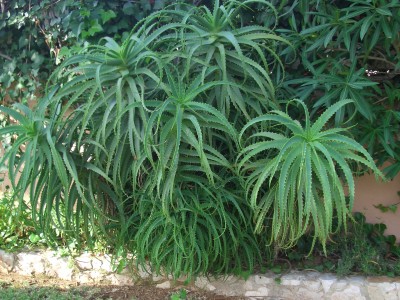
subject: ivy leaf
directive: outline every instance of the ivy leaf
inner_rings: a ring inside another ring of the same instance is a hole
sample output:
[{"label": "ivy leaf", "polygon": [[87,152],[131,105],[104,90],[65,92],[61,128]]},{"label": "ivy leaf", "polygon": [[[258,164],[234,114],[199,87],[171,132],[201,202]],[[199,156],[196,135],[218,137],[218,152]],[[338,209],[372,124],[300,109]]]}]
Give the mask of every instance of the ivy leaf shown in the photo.
[{"label": "ivy leaf", "polygon": [[396,213],[398,206],[399,203],[395,203],[397,204],[394,204],[387,206],[382,205],[384,204],[374,205],[374,207],[378,209],[382,212],[385,213],[389,211],[393,213]]},{"label": "ivy leaf", "polygon": [[33,61],[34,66],[39,66],[43,63],[44,59],[44,56],[40,55],[38,52],[34,52],[31,57],[32,63]]},{"label": "ivy leaf", "polygon": [[55,24],[60,24],[61,20],[61,18],[57,17],[59,18],[55,18],[51,19],[50,24],[52,26],[57,25]]},{"label": "ivy leaf", "polygon": [[101,32],[103,31],[103,27],[98,23],[98,20],[93,20],[89,29],[87,30],[82,31],[82,37],[85,38],[89,36],[94,36],[96,33]]},{"label": "ivy leaf", "polygon": [[29,235],[29,239],[32,244],[35,244],[39,242],[40,240],[40,236],[36,234],[33,233]]},{"label": "ivy leaf", "polygon": [[102,31],[103,29],[101,25],[100,24],[96,24],[92,26],[91,27],[88,31],[88,32],[90,36],[94,36],[97,33]]},{"label": "ivy leaf", "polygon": [[83,17],[90,17],[90,10],[89,10],[85,8],[86,9],[81,9],[80,11],[80,15]]},{"label": "ivy leaf", "polygon": [[378,204],[380,205],[374,205],[374,207],[378,209],[382,212],[384,213],[388,211],[388,208],[387,207],[382,205],[383,204]]},{"label": "ivy leaf", "polygon": [[28,38],[24,35],[23,35],[19,38],[18,45],[20,49],[21,49],[25,47],[28,43]]},{"label": "ivy leaf", "polygon": [[4,63],[3,68],[6,74],[7,73],[11,75],[11,73],[13,73],[16,68],[16,61],[14,58],[14,60]]},{"label": "ivy leaf", "polygon": [[116,17],[116,16],[115,12],[111,10],[105,11],[106,10],[102,10],[101,9],[100,14],[102,21],[103,24],[107,23],[108,21]]},{"label": "ivy leaf", "polygon": [[31,70],[31,74],[35,77],[37,77],[39,73],[39,70],[40,69],[36,68]]},{"label": "ivy leaf", "polygon": [[124,4],[123,9],[124,14],[128,16],[133,15],[135,15],[135,6],[130,2],[128,2]]},{"label": "ivy leaf", "polygon": [[396,212],[398,207],[397,204],[393,204],[393,205],[388,206],[389,210],[394,213]]}]

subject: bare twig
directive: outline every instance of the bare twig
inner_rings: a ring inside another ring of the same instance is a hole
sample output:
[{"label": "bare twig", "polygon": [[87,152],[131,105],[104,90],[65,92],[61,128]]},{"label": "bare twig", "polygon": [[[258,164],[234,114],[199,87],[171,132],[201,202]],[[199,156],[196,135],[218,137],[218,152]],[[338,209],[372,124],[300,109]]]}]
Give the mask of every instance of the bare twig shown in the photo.
[{"label": "bare twig", "polygon": [[11,57],[0,52],[0,56],[6,59],[7,60],[12,61],[12,58]]},{"label": "bare twig", "polygon": [[386,101],[388,98],[389,97],[385,97],[373,103],[373,105],[375,105],[382,102]]},{"label": "bare twig", "polygon": [[53,6],[61,1],[62,0],[58,0],[56,1],[55,1],[51,3],[46,6],[45,5],[45,9],[47,9],[52,6]]},{"label": "bare twig", "polygon": [[392,66],[396,67],[396,64],[384,58],[373,56],[366,56],[368,57],[362,56],[357,56],[357,58],[366,58],[371,60],[375,60],[384,62]]},{"label": "bare twig", "polygon": [[274,259],[277,261],[282,261],[288,264],[288,268],[289,267],[286,273],[290,273],[291,269],[292,271],[292,266],[289,260],[284,258],[280,258],[278,257]]},{"label": "bare twig", "polygon": [[[386,59],[385,58],[384,54],[379,51],[375,51],[384,57],[371,56],[371,55],[366,56],[364,55],[356,56],[357,59],[365,59],[381,61],[386,63],[394,67],[396,67],[396,64]],[[348,50],[343,48],[336,48],[328,47],[327,49],[329,53],[329,51],[333,51],[348,52]]]}]

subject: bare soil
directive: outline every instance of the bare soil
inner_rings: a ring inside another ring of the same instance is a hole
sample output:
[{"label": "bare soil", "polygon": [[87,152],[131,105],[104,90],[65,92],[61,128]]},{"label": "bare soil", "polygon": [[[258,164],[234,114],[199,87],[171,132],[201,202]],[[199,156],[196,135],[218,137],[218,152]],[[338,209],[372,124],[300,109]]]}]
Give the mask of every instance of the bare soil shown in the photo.
[{"label": "bare soil", "polygon": [[200,290],[192,285],[183,286],[179,285],[174,286],[169,289],[164,289],[156,288],[155,284],[151,282],[139,282],[132,286],[120,286],[101,284],[80,284],[75,281],[69,281],[52,278],[43,275],[31,276],[23,276],[12,273],[8,274],[0,274],[0,289],[12,289],[17,290],[47,287],[53,288],[61,293],[67,294],[72,291],[77,292],[85,299],[92,300],[99,299],[106,300],[147,300],[166,299],[170,300],[172,295],[178,295],[182,290],[186,290],[186,298],[181,299],[204,300],[208,299],[219,300],[241,300],[247,298],[241,297],[230,297],[217,295],[213,293]]}]

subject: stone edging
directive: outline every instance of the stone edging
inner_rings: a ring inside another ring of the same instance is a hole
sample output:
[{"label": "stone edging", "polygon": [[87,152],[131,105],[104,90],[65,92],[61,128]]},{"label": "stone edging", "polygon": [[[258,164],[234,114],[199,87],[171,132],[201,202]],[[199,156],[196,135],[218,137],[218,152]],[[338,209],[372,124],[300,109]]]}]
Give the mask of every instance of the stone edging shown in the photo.
[{"label": "stone edging", "polygon": [[[196,287],[227,296],[244,296],[250,299],[316,299],[353,300],[395,300],[400,299],[400,278],[350,276],[341,279],[334,275],[315,272],[305,272],[293,271],[284,275],[264,274],[252,275],[246,280],[233,276],[216,279],[201,277],[196,278],[194,283]],[[0,250],[0,273],[13,273],[24,275],[42,274],[66,280],[74,280],[81,283],[108,283],[118,285],[134,285],[135,281],[142,280],[152,280],[160,288],[169,288],[174,284],[170,277],[157,276],[143,270],[137,270],[131,273],[126,269],[120,275],[112,271],[111,257],[107,255],[97,256],[86,253],[74,258],[61,257],[54,251],[47,251],[10,253]]]}]

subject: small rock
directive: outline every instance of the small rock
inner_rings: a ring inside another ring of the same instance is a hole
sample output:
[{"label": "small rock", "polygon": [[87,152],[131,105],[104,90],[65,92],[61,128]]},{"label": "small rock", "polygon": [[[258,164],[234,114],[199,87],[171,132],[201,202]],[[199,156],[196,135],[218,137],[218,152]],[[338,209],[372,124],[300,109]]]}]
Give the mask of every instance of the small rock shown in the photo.
[{"label": "small rock", "polygon": [[258,285],[255,284],[253,280],[250,280],[250,278],[244,283],[243,287],[246,291],[247,290],[251,291],[257,289]]},{"label": "small rock", "polygon": [[348,285],[348,282],[345,280],[339,280],[335,282],[331,288],[334,290],[341,291]]},{"label": "small rock", "polygon": [[323,288],[325,294],[328,293],[328,292],[333,284],[337,281],[337,277],[331,274],[322,274],[319,279]]},{"label": "small rock", "polygon": [[91,271],[89,271],[89,275],[92,280],[97,283],[103,281],[105,278],[105,274],[100,271],[102,270],[95,269]]},{"label": "small rock", "polygon": [[317,292],[321,289],[321,283],[320,281],[312,280],[307,280],[303,282],[303,284],[306,288],[306,289],[310,291]]},{"label": "small rock", "polygon": [[155,274],[155,275],[152,276],[152,280],[155,282],[157,282],[165,279],[165,278],[164,276]]},{"label": "small rock", "polygon": [[171,285],[170,281],[166,281],[162,283],[156,285],[157,288],[165,289],[169,289],[171,286]]},{"label": "small rock", "polygon": [[266,285],[270,284],[274,282],[274,279],[273,278],[259,275],[255,275],[257,276],[254,276],[254,282],[257,284],[262,285]]},{"label": "small rock", "polygon": [[373,299],[397,300],[399,299],[399,297],[397,287],[397,283],[381,282],[383,283],[370,283],[368,286],[368,293],[370,298]]},{"label": "small rock", "polygon": [[297,286],[301,284],[303,282],[301,281],[307,280],[307,278],[304,274],[297,272],[293,272],[291,273],[290,273],[281,277],[281,285],[293,286]]},{"label": "small rock", "polygon": [[[228,277],[223,277],[219,279],[209,280],[205,287],[205,289],[214,291],[221,295],[230,296],[234,296],[243,295],[248,290],[256,290],[260,287],[255,284],[253,280],[248,280],[246,281],[235,276],[226,276]],[[250,286],[250,289],[245,288]]]},{"label": "small rock", "polygon": [[265,287],[261,287],[255,291],[248,291],[243,294],[247,297],[267,297],[269,293],[269,292],[268,288]]},{"label": "small rock", "polygon": [[15,261],[15,259],[14,254],[8,253],[2,250],[0,250],[0,273],[7,273],[12,271],[14,267]]},{"label": "small rock", "polygon": [[55,252],[47,252],[42,255],[42,256],[45,261],[46,269],[46,270],[45,274],[49,276],[56,277],[57,277],[64,280],[72,280],[73,274],[74,276],[74,271],[70,263],[69,258],[63,257],[57,257]]},{"label": "small rock", "polygon": [[209,283],[208,279],[205,277],[200,276],[196,278],[195,282],[195,286],[201,289],[204,289]]},{"label": "small rock", "polygon": [[205,277],[197,277],[195,281],[195,286],[201,289],[206,289],[204,290],[212,291],[216,290],[216,287],[210,283],[208,279]]},{"label": "small rock", "polygon": [[371,286],[375,286],[379,288],[380,289],[385,292],[389,292],[395,290],[397,290],[397,284],[393,282],[384,282],[380,283],[370,283]]},{"label": "small rock", "polygon": [[206,287],[207,290],[210,291],[215,291],[216,289],[216,287],[214,285],[210,284],[209,283]]},{"label": "small rock", "polygon": [[301,285],[301,281],[296,279],[281,279],[281,283],[280,283],[281,285],[290,286],[297,286]]},{"label": "small rock", "polygon": [[45,268],[45,262],[42,257],[41,253],[29,252],[23,252],[18,254],[17,255],[17,260],[15,268],[16,269],[16,273],[23,275],[41,274],[45,274],[46,269]]},{"label": "small rock", "polygon": [[[299,298],[297,293],[296,292],[296,288],[285,286],[279,285],[275,285],[273,289],[270,298],[275,299],[302,299],[300,298]],[[271,297],[272,295],[274,298]]]},{"label": "small rock", "polygon": [[366,279],[365,281],[365,277],[359,276],[352,276],[347,278],[348,279],[350,284],[361,285],[365,285]]},{"label": "small rock", "polygon": [[80,270],[91,270],[92,268],[92,258],[90,254],[86,253],[83,254],[79,256],[80,257],[75,258],[75,262],[77,266]]},{"label": "small rock", "polygon": [[108,255],[104,255],[104,257],[102,257],[102,264],[101,268],[103,272],[108,273],[112,273],[113,271],[113,269],[111,261],[112,261],[110,256]]},{"label": "small rock", "polygon": [[132,286],[134,285],[134,281],[132,277],[124,275],[118,274],[112,274],[105,276],[105,278],[103,279],[110,281],[111,284],[118,285],[128,285]]},{"label": "small rock", "polygon": [[67,280],[71,281],[73,279],[74,273],[73,269],[69,268],[58,269],[57,272],[58,278],[65,280]]},{"label": "small rock", "polygon": [[93,281],[88,273],[85,272],[83,273],[78,274],[76,280],[81,284],[89,283],[93,283]]},{"label": "small rock", "polygon": [[97,257],[93,257],[92,262],[92,266],[93,270],[101,270],[103,267],[103,261],[102,259]]},{"label": "small rock", "polygon": [[323,298],[323,293],[321,292],[319,292],[309,289],[309,286],[305,285],[305,287],[301,287],[297,290],[297,294],[300,300],[301,299],[314,300],[319,300]]},{"label": "small rock", "polygon": [[136,270],[136,272],[139,277],[139,278],[146,279],[150,277],[151,275],[151,270],[150,266],[145,266],[139,265]]},{"label": "small rock", "polygon": [[362,295],[361,290],[359,286],[351,285],[347,287],[347,288],[340,291],[338,291],[332,294],[331,299],[332,300],[366,300],[366,298]]}]

